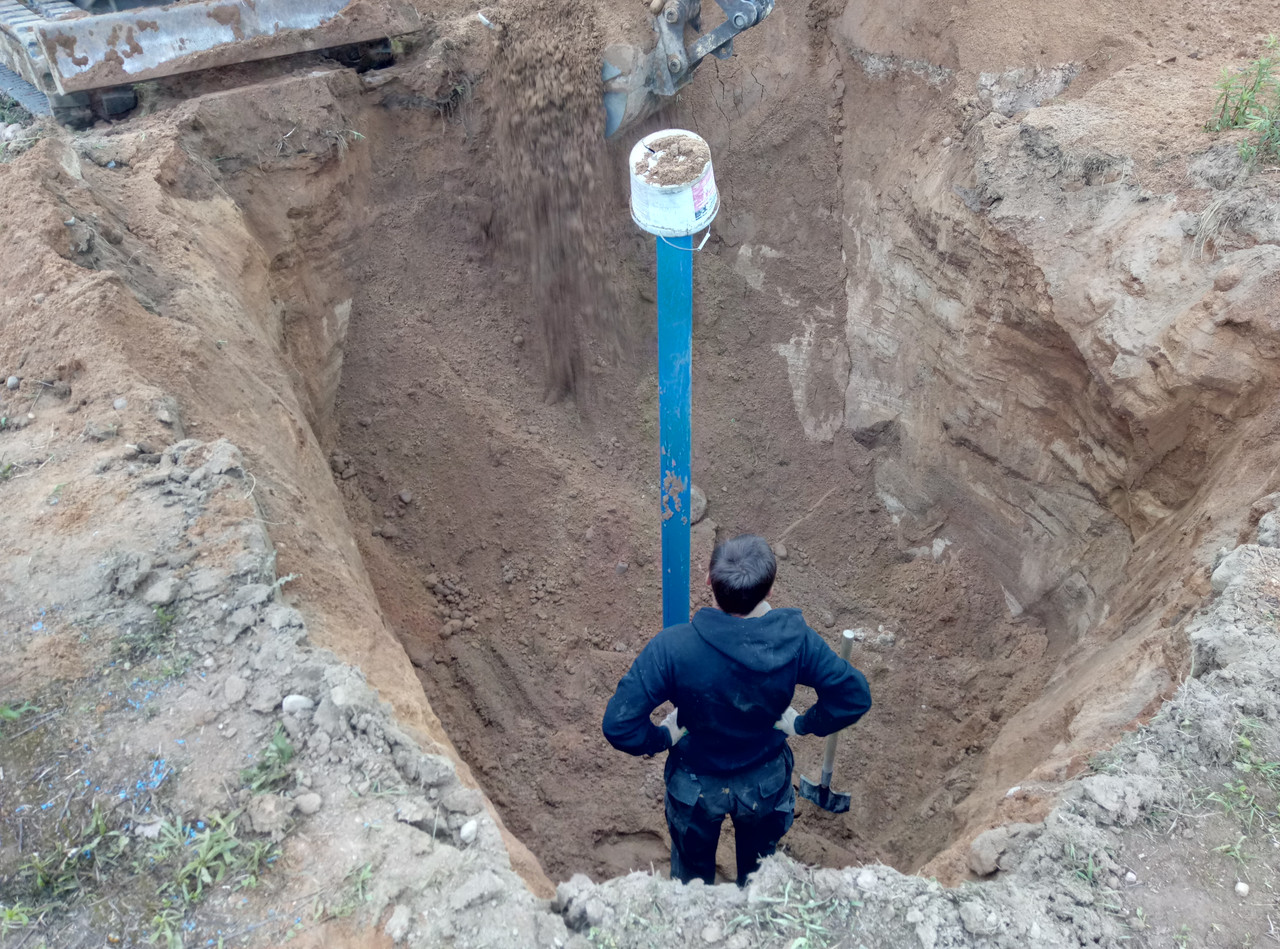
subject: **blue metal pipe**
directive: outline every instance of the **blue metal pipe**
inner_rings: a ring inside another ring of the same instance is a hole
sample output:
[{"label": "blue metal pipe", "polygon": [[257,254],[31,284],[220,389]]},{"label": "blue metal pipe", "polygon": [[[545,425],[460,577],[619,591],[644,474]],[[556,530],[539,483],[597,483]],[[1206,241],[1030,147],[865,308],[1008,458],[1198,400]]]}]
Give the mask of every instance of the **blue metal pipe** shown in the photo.
[{"label": "blue metal pipe", "polygon": [[668,238],[657,236],[658,377],[659,394],[662,602],[664,628],[689,621],[691,470],[691,385],[693,236]]}]

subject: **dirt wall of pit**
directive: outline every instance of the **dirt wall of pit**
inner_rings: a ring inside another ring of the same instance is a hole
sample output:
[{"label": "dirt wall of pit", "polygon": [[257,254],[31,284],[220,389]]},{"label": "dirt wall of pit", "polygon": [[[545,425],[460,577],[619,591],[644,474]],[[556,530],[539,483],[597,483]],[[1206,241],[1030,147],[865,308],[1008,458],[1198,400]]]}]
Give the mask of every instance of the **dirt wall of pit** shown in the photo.
[{"label": "dirt wall of pit", "polygon": [[[0,166],[5,207],[22,208],[23,225],[9,218],[3,256],[5,361],[24,377],[64,381],[72,390],[70,429],[85,426],[78,407],[112,402],[121,391],[140,393],[113,413],[115,431],[161,446],[177,435],[228,434],[240,443],[258,471],[254,492],[275,546],[277,572],[294,578],[314,641],[360,669],[426,750],[451,756],[465,781],[474,781],[431,708],[399,643],[387,629],[320,440],[329,432],[352,290],[342,264],[344,248],[361,225],[361,190],[368,186],[368,164],[349,150],[351,121],[338,102],[359,92],[354,74],[338,71],[189,103],[113,138],[94,140],[53,133],[16,163]],[[538,861],[508,834],[513,865],[538,894],[551,892]]]}]

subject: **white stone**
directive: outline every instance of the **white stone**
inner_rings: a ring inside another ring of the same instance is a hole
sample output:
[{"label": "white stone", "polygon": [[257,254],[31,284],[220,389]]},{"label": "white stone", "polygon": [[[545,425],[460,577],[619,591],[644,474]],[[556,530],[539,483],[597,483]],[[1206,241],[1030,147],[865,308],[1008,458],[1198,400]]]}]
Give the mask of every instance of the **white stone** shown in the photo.
[{"label": "white stone", "polygon": [[299,812],[305,815],[312,815],[318,812],[322,806],[323,800],[319,794],[314,792],[309,792],[297,796],[294,800]]},{"label": "white stone", "polygon": [[868,867],[864,867],[859,872],[855,881],[856,885],[863,891],[869,891],[874,889],[878,884],[878,878],[874,870]]},{"label": "white stone", "polygon": [[1247,897],[1250,891],[1250,888],[1248,884],[1242,881],[1238,881],[1235,886],[1235,893],[1242,898]]},{"label": "white stone", "polygon": [[478,823],[474,818],[465,822],[459,830],[459,836],[461,841],[465,844],[469,845],[475,841],[478,830]]},{"label": "white stone", "polygon": [[288,714],[297,714],[301,712],[309,712],[315,708],[315,702],[308,697],[300,694],[291,694],[282,699],[282,711]]}]

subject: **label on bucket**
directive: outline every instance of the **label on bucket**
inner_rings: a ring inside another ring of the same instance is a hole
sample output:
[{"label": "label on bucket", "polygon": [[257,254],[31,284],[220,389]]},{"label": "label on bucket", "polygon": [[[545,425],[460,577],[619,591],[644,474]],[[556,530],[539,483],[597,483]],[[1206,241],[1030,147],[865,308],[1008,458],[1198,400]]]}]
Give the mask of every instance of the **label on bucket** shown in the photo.
[{"label": "label on bucket", "polygon": [[692,197],[695,219],[700,220],[713,211],[716,204],[717,190],[710,163],[699,179],[692,186]]}]

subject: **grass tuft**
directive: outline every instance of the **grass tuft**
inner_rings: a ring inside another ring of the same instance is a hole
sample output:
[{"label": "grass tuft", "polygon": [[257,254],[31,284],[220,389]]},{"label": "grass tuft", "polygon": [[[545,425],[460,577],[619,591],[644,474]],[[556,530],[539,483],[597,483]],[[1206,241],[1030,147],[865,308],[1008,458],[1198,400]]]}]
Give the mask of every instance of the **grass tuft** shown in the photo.
[{"label": "grass tuft", "polygon": [[278,723],[274,735],[257,762],[252,768],[242,769],[241,780],[252,792],[259,793],[273,790],[282,785],[289,776],[288,765],[297,752],[284,731],[282,724]]},{"label": "grass tuft", "polygon": [[1246,129],[1251,133],[1239,146],[1240,157],[1247,165],[1280,164],[1280,79],[1276,71],[1280,64],[1280,41],[1273,34],[1265,40],[1263,54],[1236,72],[1224,70],[1216,85],[1219,95],[1214,108],[1214,116],[1206,125],[1206,130],[1213,132],[1235,129]]}]

